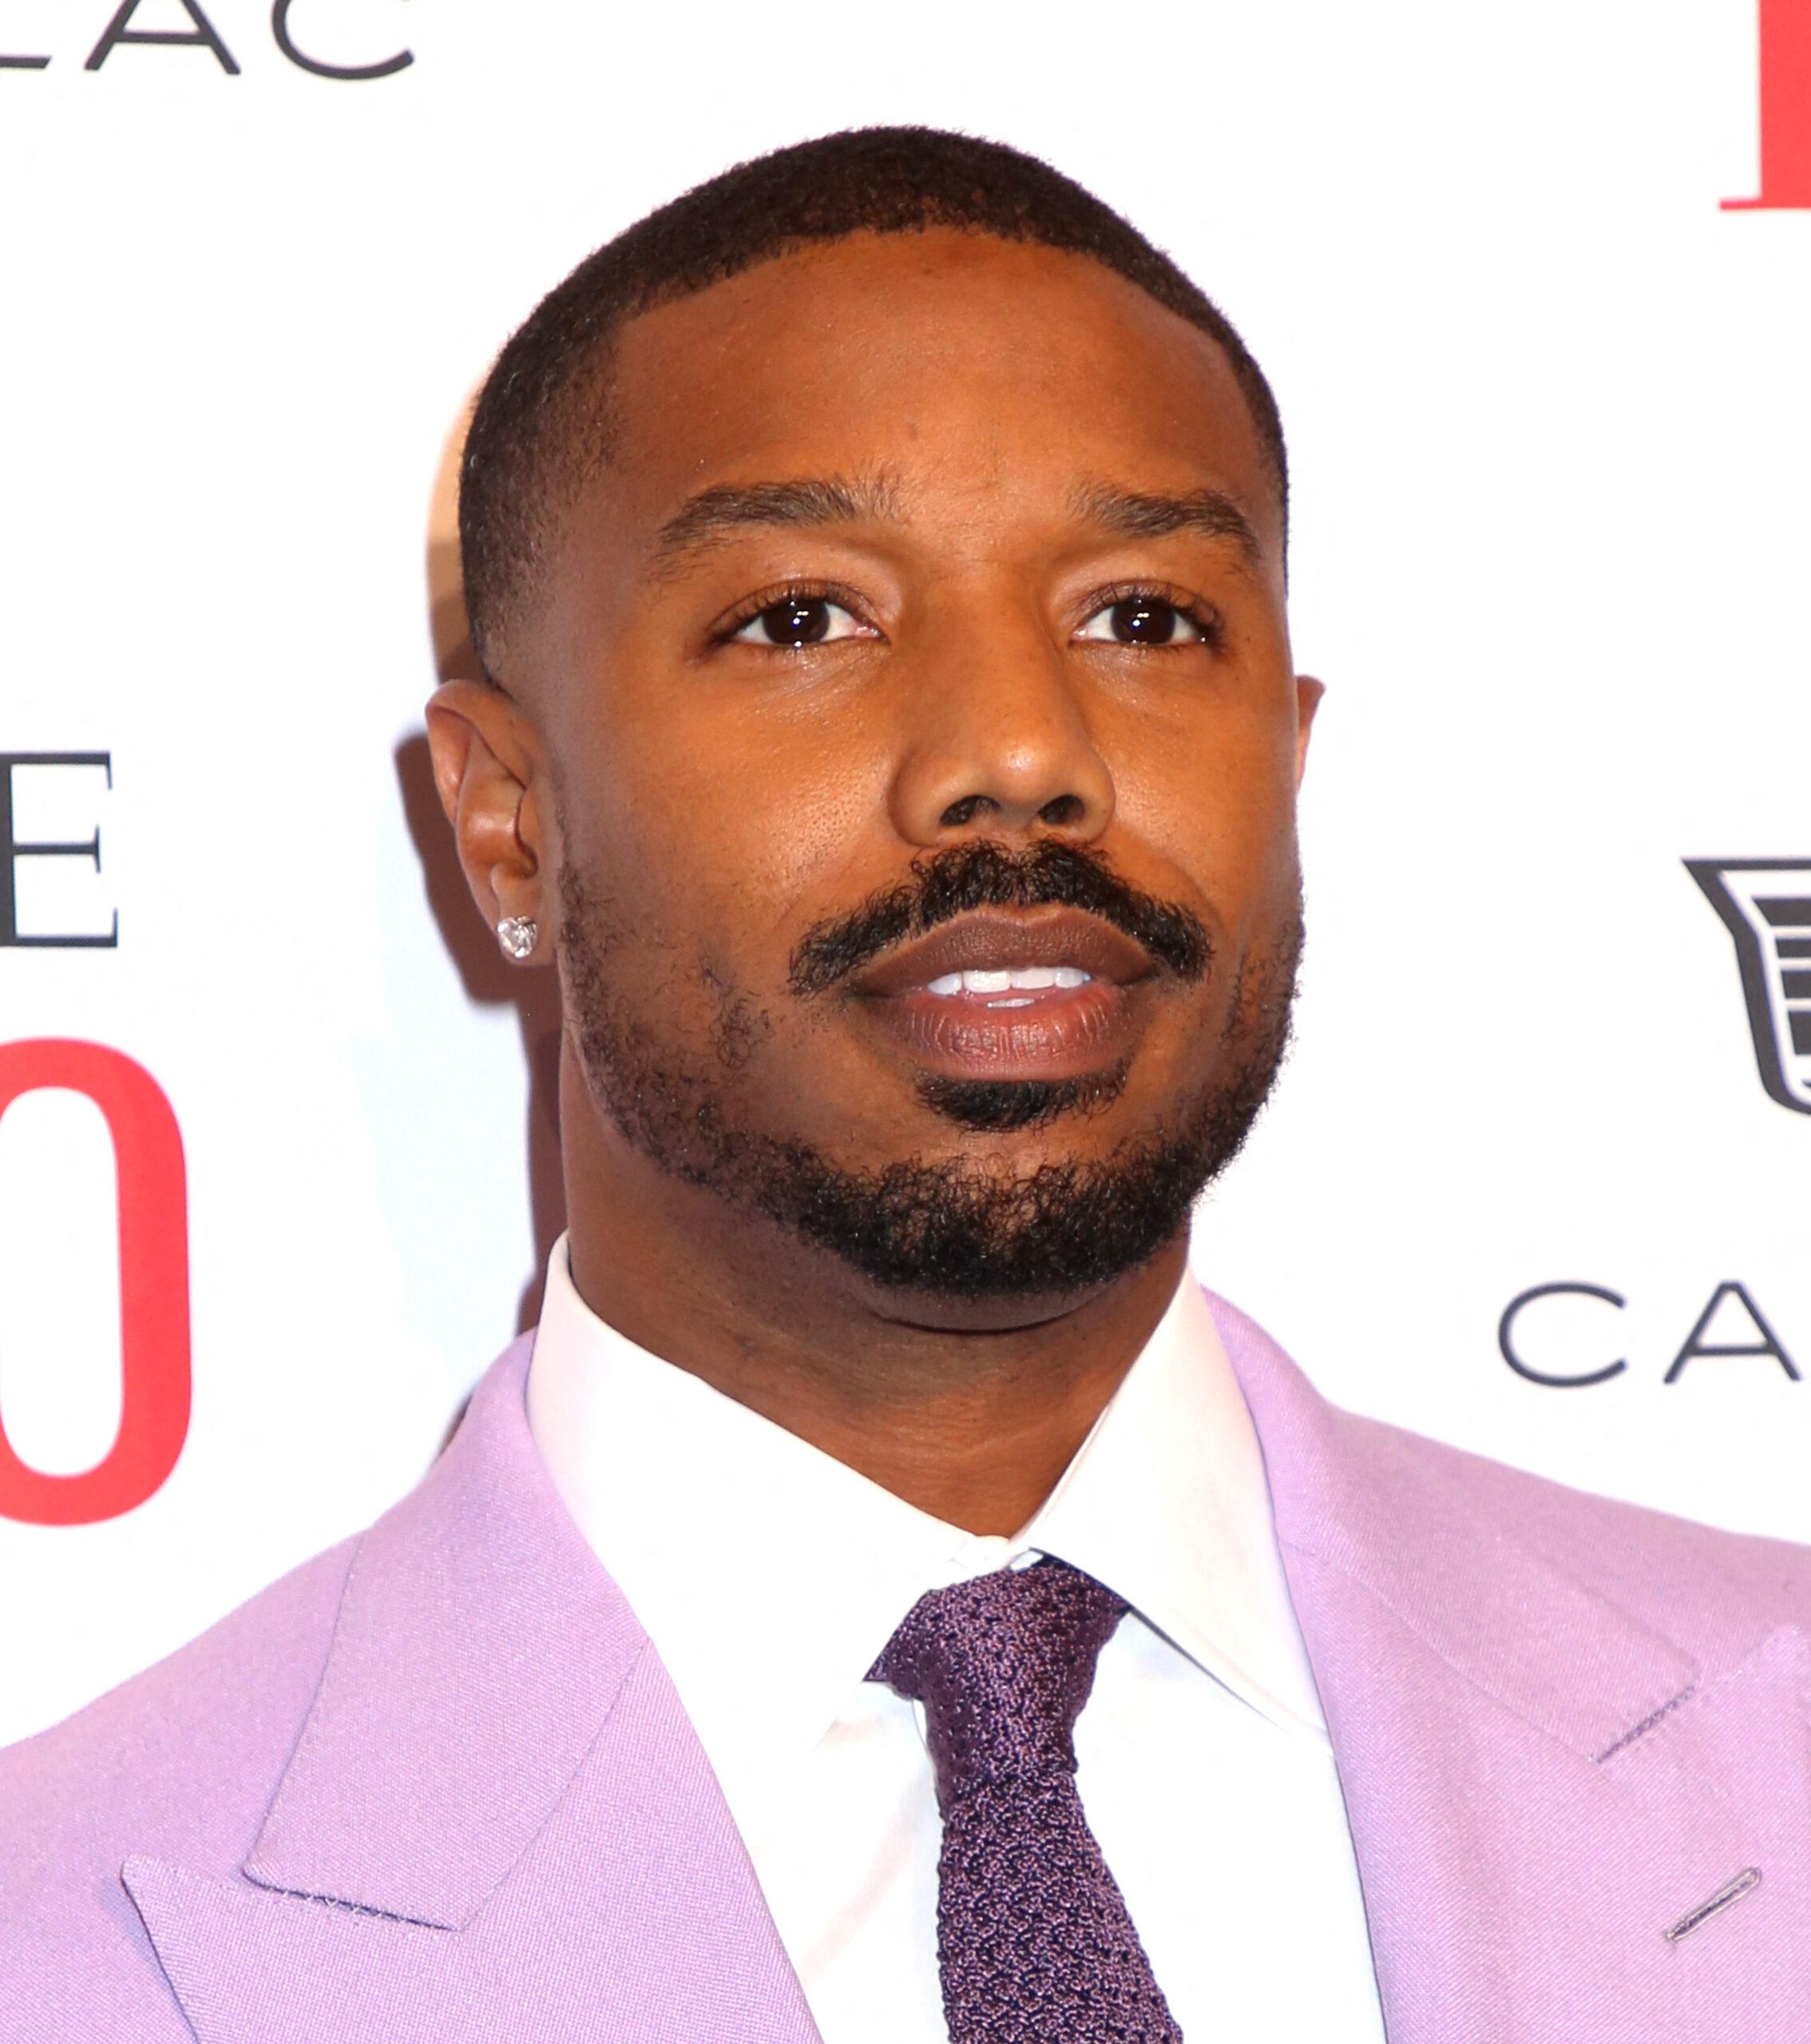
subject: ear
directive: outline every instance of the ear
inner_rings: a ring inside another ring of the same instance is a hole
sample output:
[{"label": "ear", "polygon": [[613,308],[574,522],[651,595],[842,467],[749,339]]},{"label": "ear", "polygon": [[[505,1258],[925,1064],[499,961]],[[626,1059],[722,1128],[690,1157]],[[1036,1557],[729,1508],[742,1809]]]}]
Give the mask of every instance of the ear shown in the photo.
[{"label": "ear", "polygon": [[1295,678],[1298,719],[1296,782],[1299,789],[1305,771],[1309,743],[1315,715],[1325,693],[1325,683],[1310,676],[1299,675]]},{"label": "ear", "polygon": [[479,911],[493,929],[503,917],[522,917],[550,929],[557,908],[548,877],[557,870],[557,846],[551,840],[553,822],[538,735],[517,703],[500,689],[478,681],[460,678],[444,683],[428,702],[426,715],[437,791],[454,831],[462,866]]}]

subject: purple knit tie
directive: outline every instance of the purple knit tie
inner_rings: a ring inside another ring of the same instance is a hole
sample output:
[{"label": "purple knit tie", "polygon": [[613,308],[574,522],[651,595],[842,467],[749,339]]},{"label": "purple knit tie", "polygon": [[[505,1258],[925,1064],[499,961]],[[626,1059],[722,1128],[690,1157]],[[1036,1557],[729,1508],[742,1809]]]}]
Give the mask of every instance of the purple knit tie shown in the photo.
[{"label": "purple knit tie", "polygon": [[1027,1569],[1001,1571],[925,1595],[910,1610],[870,1674],[924,1705],[943,1821],[939,1868],[938,1936],[941,1990],[951,2044],[1180,2044],[1182,2032],[1168,2010],[1118,1887],[1088,1825],[1076,1783],[1073,1728],[1093,1684],[1097,1655],[1127,1607],[1121,1598],[1068,1564],[1051,1558]]}]

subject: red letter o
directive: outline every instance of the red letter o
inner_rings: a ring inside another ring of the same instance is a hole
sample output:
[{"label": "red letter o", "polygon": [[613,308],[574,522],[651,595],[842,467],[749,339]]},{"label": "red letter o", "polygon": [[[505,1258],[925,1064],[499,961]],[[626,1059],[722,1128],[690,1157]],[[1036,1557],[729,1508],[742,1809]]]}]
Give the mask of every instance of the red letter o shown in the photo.
[{"label": "red letter o", "polygon": [[105,1459],[78,1476],[48,1475],[29,1467],[14,1452],[0,1420],[0,1515],[36,1524],[92,1523],[123,1514],[149,1499],[173,1470],[187,1435],[191,1401],[189,1302],[184,1161],[178,1124],[164,1094],[145,1068],[114,1049],[78,1040],[46,1039],[0,1045],[0,1114],[26,1092],[53,1087],[80,1092],[97,1106],[109,1127],[117,1165],[122,1390],[119,1432]]}]

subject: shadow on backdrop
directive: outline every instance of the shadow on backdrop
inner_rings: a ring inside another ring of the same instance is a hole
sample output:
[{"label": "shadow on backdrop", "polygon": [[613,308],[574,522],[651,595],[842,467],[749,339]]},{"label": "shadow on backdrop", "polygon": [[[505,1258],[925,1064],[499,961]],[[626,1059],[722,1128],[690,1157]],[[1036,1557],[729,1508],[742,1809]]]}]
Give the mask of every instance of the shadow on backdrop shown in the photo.
[{"label": "shadow on backdrop", "polygon": [[[425,896],[470,1000],[481,1006],[511,1006],[517,1012],[528,1078],[525,1151],[535,1262],[517,1302],[517,1330],[525,1331],[538,1317],[542,1275],[551,1246],[565,1224],[557,1111],[561,1018],[557,976],[550,969],[525,972],[509,966],[473,904],[435,790],[426,731],[416,731],[397,746],[395,763],[403,814],[421,865]],[[481,678],[466,616],[457,537],[456,510],[458,465],[467,421],[462,414],[444,446],[431,497],[426,558],[426,592],[438,679]]]}]

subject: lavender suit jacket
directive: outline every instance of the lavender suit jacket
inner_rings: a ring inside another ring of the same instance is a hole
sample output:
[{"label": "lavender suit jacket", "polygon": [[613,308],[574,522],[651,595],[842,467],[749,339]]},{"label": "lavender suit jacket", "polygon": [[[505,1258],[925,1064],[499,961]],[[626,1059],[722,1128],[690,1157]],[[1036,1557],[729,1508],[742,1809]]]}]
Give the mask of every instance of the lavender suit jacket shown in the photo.
[{"label": "lavender suit jacket", "polygon": [[[814,2044],[816,2033],[714,1778],[657,1655],[552,1492],[526,1428],[523,1341],[489,1372],[454,1443],[419,1487],[364,1535],[307,1563],[178,1654],[51,1731],[0,1755],[0,2038],[15,2044]],[[1330,1407],[1258,1329],[1211,1301],[1262,1444],[1290,1584],[1325,1706],[1347,1800],[1390,2044],[1706,2044],[1811,2037],[1811,1551],[1716,1531],[1574,1492]],[[1750,1868],[1761,1880],[1683,1937],[1665,1933]],[[1307,1960],[1290,1951],[1290,1896],[1275,1895],[1279,1963]]]}]

